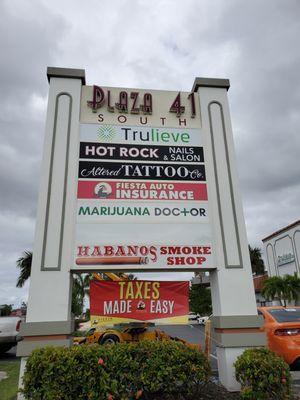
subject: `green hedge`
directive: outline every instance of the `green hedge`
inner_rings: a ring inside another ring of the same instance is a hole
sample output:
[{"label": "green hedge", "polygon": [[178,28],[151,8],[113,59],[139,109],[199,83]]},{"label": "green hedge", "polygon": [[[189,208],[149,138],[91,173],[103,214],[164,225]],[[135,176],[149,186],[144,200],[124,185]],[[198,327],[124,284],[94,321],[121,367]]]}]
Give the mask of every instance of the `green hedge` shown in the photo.
[{"label": "green hedge", "polygon": [[33,351],[27,362],[26,369],[23,380],[24,386],[23,392],[26,399],[35,400],[86,400],[165,399],[189,399],[198,394],[209,379],[210,371],[210,366],[204,354],[194,349],[189,348],[178,342],[164,342],[145,341],[137,343],[121,343],[114,346],[76,346],[69,348],[49,347]]},{"label": "green hedge", "polygon": [[236,378],[241,384],[242,388],[241,395],[243,399],[260,400],[284,400],[290,398],[291,388],[291,376],[288,364],[280,357],[273,352],[265,348],[256,348],[246,350],[237,360],[235,364],[236,374]]}]

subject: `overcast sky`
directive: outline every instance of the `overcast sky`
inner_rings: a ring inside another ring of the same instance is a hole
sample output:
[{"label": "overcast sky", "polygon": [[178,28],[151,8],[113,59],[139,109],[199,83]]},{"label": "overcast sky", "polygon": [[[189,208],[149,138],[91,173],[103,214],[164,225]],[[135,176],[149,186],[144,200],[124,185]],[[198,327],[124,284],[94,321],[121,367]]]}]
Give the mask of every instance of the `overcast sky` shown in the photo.
[{"label": "overcast sky", "polygon": [[18,272],[14,264],[24,250],[32,250],[47,97],[48,85],[46,77],[46,66],[54,66],[86,69],[87,84],[111,86],[190,91],[195,77],[230,78],[229,98],[249,244],[262,247],[261,238],[300,218],[299,206],[300,200],[299,160],[300,156],[300,45],[300,0],[159,0],[155,1],[117,0],[91,0],[84,2],[76,0],[45,1],[41,0],[1,0],[0,5],[0,41],[1,51],[0,74],[0,121],[1,125],[0,164],[0,303],[19,303],[27,298],[28,287],[16,290],[15,285]]}]

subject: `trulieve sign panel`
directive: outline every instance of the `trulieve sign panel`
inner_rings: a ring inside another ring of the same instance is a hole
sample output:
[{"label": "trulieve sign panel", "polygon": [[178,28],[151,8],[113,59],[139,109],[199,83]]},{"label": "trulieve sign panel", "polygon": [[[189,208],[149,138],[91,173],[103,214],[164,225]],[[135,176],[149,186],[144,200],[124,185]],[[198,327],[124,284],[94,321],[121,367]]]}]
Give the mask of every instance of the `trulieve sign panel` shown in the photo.
[{"label": "trulieve sign panel", "polygon": [[113,88],[102,88],[95,86],[83,86],[81,103],[79,157],[78,162],[76,243],[73,269],[87,270],[91,269],[160,270],[215,268],[212,238],[212,229],[209,212],[205,157],[204,134],[201,125],[199,97],[193,93],[161,91],[141,91]]},{"label": "trulieve sign panel", "polygon": [[132,281],[106,282],[92,281],[90,285],[90,301],[91,325],[94,326],[98,325],[103,326],[132,322],[141,322],[145,321],[162,324],[187,324],[189,308],[188,300],[189,282],[145,281]]}]

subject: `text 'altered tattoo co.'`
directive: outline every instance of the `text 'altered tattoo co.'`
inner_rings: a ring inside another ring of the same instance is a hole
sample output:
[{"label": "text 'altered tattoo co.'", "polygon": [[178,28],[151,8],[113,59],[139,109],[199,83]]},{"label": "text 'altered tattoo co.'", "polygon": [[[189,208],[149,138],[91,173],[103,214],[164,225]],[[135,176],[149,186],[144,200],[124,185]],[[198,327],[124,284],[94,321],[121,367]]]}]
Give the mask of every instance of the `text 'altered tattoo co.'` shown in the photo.
[{"label": "text 'altered tattoo co.'", "polygon": [[[84,86],[82,92],[78,178],[77,209],[76,250],[74,265],[83,268],[93,267],[122,269],[138,268],[148,270],[163,269],[208,268],[213,266],[213,257],[208,200],[204,142],[201,124],[199,98],[193,93],[108,88]],[[170,249],[166,252],[156,251],[156,257],[146,257],[145,248]]]}]

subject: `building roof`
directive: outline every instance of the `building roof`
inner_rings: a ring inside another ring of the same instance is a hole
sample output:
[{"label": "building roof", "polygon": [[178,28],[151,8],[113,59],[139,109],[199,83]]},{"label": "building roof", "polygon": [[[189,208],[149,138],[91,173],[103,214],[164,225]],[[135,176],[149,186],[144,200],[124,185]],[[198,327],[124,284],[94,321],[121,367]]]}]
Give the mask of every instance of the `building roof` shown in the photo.
[{"label": "building roof", "polygon": [[255,276],[253,277],[253,281],[255,292],[261,292],[263,285],[265,281],[268,277],[268,275],[267,273],[263,275]]},{"label": "building roof", "polygon": [[264,242],[274,237],[275,237],[280,234],[300,224],[300,220],[298,220],[289,225],[276,231],[273,233],[262,239],[262,242]]}]

